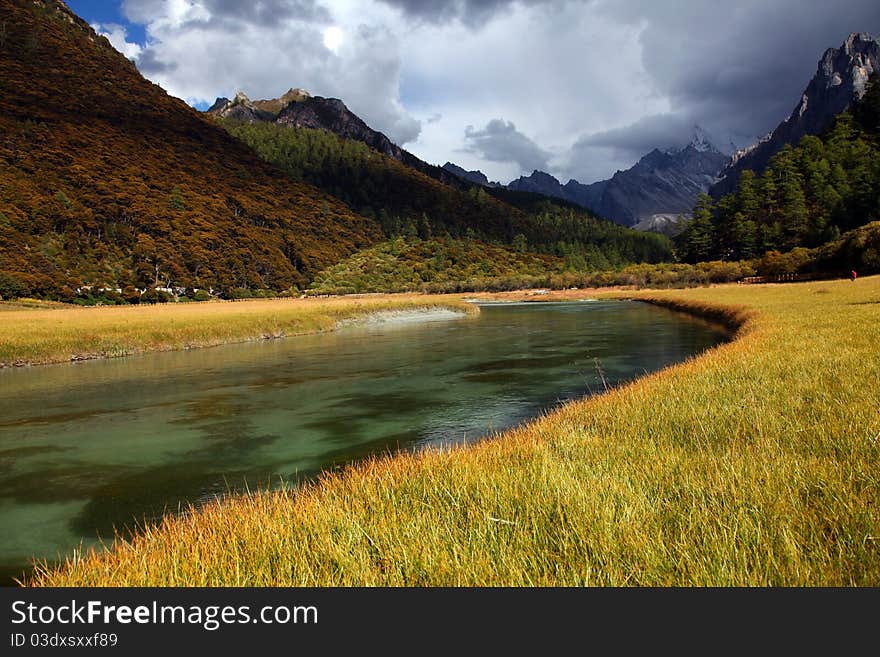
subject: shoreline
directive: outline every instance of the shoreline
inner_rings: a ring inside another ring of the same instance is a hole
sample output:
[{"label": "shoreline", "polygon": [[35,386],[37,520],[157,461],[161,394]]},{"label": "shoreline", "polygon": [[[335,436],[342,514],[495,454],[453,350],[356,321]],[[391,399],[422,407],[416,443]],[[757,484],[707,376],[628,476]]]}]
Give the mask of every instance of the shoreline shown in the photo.
[{"label": "shoreline", "polygon": [[[32,319],[34,326],[25,327],[30,335],[4,354],[0,345],[0,371],[40,366],[119,358],[156,352],[181,351],[315,334],[374,323],[369,317],[377,314],[376,323],[394,324],[421,320],[420,314],[429,314],[441,309],[460,315],[479,314],[478,302],[562,302],[567,301],[641,299],[641,294],[658,290],[635,290],[629,286],[562,290],[538,290],[528,289],[506,292],[435,295],[418,293],[388,293],[261,300],[253,299],[231,302],[216,301],[200,303],[82,307],[70,304],[22,301],[0,303],[0,331],[10,332]],[[232,332],[217,330],[216,325],[199,334],[205,327],[196,327],[180,336],[148,336],[116,335],[118,326],[100,326],[100,320],[116,314],[124,325],[130,314],[141,324],[137,328],[159,335],[165,328],[174,328],[175,314],[181,315],[183,322],[190,321],[185,316],[209,315],[219,309],[217,313],[233,319],[243,315],[254,315],[246,326]],[[63,346],[41,347],[38,340],[49,338],[47,325],[55,324],[58,328],[65,317],[74,317],[80,322],[79,335],[67,336]],[[312,310],[317,306],[333,310],[333,306],[347,307],[343,312],[298,326],[294,313],[288,313],[287,324],[275,320],[280,310]],[[97,339],[101,348],[90,348],[84,343],[96,340],[97,330],[106,332]],[[395,317],[397,312],[416,313],[411,319],[405,316]],[[35,327],[36,335],[30,334]]]},{"label": "shoreline", "polygon": [[421,316],[446,311],[462,316],[479,314],[479,307],[464,302],[456,295],[389,295],[373,296],[259,300],[243,302],[209,302],[201,304],[172,304],[149,306],[113,306],[84,308],[73,306],[42,308],[0,308],[0,330],[10,337],[6,345],[0,345],[0,372],[12,369],[124,357],[154,352],[181,351],[315,334],[337,330],[347,323],[368,322],[370,316],[385,313],[410,313],[416,322]]},{"label": "shoreline", "polygon": [[880,582],[880,554],[866,537],[880,534],[880,484],[876,476],[877,395],[871,358],[880,334],[880,276],[858,282],[826,282],[781,286],[726,287],[619,295],[725,322],[736,338],[685,361],[595,397],[572,402],[518,428],[466,447],[378,457],[329,474],[296,491],[259,492],[225,499],[186,518],[170,518],[109,550],[71,556],[61,565],[38,568],[28,585],[256,586],[391,585],[395,586],[502,585],[876,585]]},{"label": "shoreline", "polygon": [[385,310],[341,320],[337,323],[333,330],[340,330],[359,327],[392,326],[407,325],[418,323],[427,323],[441,321],[451,321],[466,318],[468,313],[441,307],[434,308],[426,307],[403,310]]},{"label": "shoreline", "polygon": [[[204,504],[191,503],[185,512],[163,516],[157,525],[160,529],[170,524],[197,522],[202,515],[247,501],[271,496],[288,499],[292,495],[310,494],[316,488],[332,482],[335,478],[357,473],[365,469],[373,472],[385,465],[393,465],[395,461],[417,459],[421,456],[441,456],[444,452],[459,454],[501,441],[541,424],[554,416],[564,413],[573,406],[586,403],[593,399],[610,396],[689,363],[697,362],[708,353],[721,349],[737,341],[745,335],[746,326],[756,314],[744,308],[731,308],[706,304],[694,305],[680,300],[647,295],[632,295],[617,289],[606,290],[603,300],[622,301],[638,301],[721,325],[731,334],[729,340],[680,363],[638,378],[620,387],[570,401],[547,414],[495,435],[486,436],[482,441],[438,449],[434,448],[409,452],[405,451],[373,456],[347,464],[341,472],[335,471],[321,473],[318,477],[293,486],[242,493],[227,494]],[[102,552],[94,548],[82,556],[68,558],[65,564],[45,567],[41,572],[40,567],[21,583],[22,586],[43,586],[37,581],[40,576],[47,576],[64,568],[76,567],[84,560],[96,560],[119,549],[131,548],[143,536],[135,535],[129,540],[115,540]],[[374,326],[392,322],[399,317],[409,318],[426,313],[437,312],[429,308],[382,311],[340,320],[332,330],[367,326],[372,319]],[[594,296],[582,297],[573,296],[570,291],[555,291],[564,298],[526,298],[534,295],[532,289],[501,293],[505,298],[495,303],[565,302],[595,300]],[[482,302],[494,302],[484,298],[467,298],[464,303],[475,307]],[[445,309],[439,312],[447,312],[460,318],[466,314]]]}]

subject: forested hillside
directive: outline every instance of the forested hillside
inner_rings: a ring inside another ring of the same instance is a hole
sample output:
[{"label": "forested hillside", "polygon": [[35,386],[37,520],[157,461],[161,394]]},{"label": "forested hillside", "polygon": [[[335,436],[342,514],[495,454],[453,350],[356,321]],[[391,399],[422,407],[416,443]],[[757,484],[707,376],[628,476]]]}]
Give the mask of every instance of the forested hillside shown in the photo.
[{"label": "forested hillside", "polygon": [[759,176],[748,170],[742,172],[736,192],[721,197],[716,204],[709,196],[701,196],[694,211],[694,220],[680,237],[679,246],[680,255],[685,261],[694,262],[722,258],[727,260],[753,258],[770,251],[789,251],[798,247],[813,248],[838,239],[842,233],[880,219],[880,84],[873,82],[862,99],[852,109],[839,115],[830,129],[821,136],[804,136],[795,148],[787,145],[774,155],[764,173]]},{"label": "forested hillside", "polygon": [[62,4],[53,0],[3,0],[0,4],[0,280],[8,292],[69,298],[78,286],[141,287],[175,285],[227,290],[235,287],[280,289],[305,285],[315,273],[381,238],[380,226],[307,183],[292,181],[218,126],[142,77],[129,61]]},{"label": "forested hillside", "polygon": [[413,291],[440,292],[470,289],[486,289],[503,278],[511,287],[529,287],[524,282],[533,277],[544,277],[565,271],[567,263],[561,258],[526,253],[477,241],[446,238],[436,238],[425,240],[415,237],[406,238],[401,236],[360,251],[318,275],[309,290],[309,294],[342,294],[368,292],[396,292]]},{"label": "forested hillside", "polygon": [[504,203],[479,186],[463,191],[443,184],[357,141],[344,139],[327,131],[282,126],[270,123],[246,123],[223,120],[222,125],[271,163],[286,171],[293,179],[311,183],[341,199],[354,210],[377,220],[388,237],[401,235],[426,239],[441,236],[475,239],[514,246],[519,250],[565,257],[571,266],[582,268],[602,268],[634,262],[658,262],[671,258],[670,244],[664,236],[636,232],[595,217],[583,210],[555,203],[535,195],[506,192]]}]

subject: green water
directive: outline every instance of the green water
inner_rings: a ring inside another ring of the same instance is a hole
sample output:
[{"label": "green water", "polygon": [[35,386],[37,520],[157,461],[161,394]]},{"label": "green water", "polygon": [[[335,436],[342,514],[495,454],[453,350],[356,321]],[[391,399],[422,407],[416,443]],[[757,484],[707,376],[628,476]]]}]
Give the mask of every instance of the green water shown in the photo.
[{"label": "green water", "polygon": [[199,502],[235,489],[297,480],[376,452],[477,439],[535,416],[561,402],[595,392],[681,360],[722,340],[725,334],[710,325],[633,301],[486,305],[478,317],[416,322],[379,323],[346,328],[331,334],[110,360],[0,371],[0,575],[6,581],[26,570],[33,556],[52,559],[141,521],[154,519],[188,501]]}]

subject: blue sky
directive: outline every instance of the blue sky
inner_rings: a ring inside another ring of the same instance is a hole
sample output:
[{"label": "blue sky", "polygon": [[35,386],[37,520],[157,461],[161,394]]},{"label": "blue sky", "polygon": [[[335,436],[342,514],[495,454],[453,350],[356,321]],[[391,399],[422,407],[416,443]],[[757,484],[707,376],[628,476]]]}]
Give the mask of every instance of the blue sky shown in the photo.
[{"label": "blue sky", "polygon": [[79,16],[91,24],[117,24],[126,28],[127,40],[143,46],[146,42],[146,38],[144,26],[129,22],[121,11],[122,0],[66,0],[66,4]]},{"label": "blue sky", "polygon": [[[145,26],[128,20],[123,11],[122,6],[123,0],[66,0],[67,5],[79,16],[92,25],[100,25],[106,27],[112,25],[118,25],[125,29],[125,41],[145,47],[147,42]],[[188,100],[193,107],[200,110],[206,110],[211,103],[203,99],[190,98]]]}]

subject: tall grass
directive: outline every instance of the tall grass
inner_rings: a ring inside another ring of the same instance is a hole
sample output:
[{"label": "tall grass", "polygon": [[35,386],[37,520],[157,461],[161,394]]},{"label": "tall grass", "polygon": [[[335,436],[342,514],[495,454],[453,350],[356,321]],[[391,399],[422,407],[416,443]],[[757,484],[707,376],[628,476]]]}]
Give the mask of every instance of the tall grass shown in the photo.
[{"label": "tall grass", "polygon": [[340,320],[380,311],[429,307],[453,307],[473,312],[473,306],[454,298],[432,298],[410,295],[388,295],[383,297],[253,300],[234,302],[181,303],[146,306],[115,306],[88,308],[55,305],[31,308],[21,303],[0,305],[0,366],[39,364],[130,355],[150,351],[173,350],[211,346],[225,343],[274,338],[331,330]]},{"label": "tall grass", "polygon": [[303,489],[251,494],[212,504],[195,513],[168,519],[108,551],[72,556],[60,567],[41,567],[33,583],[42,585],[880,585],[880,277],[862,280],[785,285],[739,286],[647,293],[641,298],[723,319],[739,328],[736,341],[601,396],[568,405],[517,430],[468,448],[379,458],[328,476]]}]

